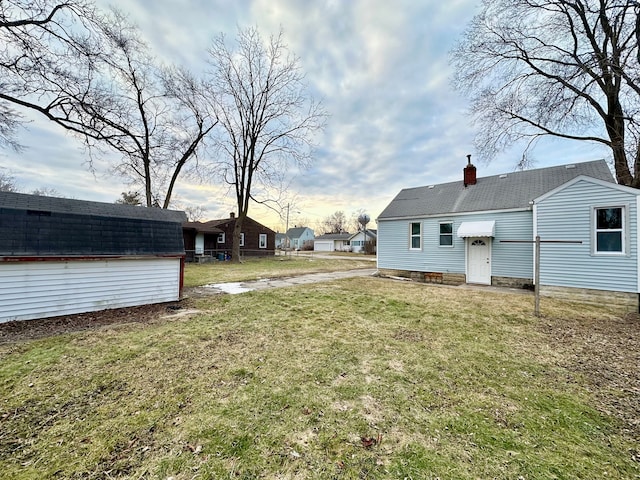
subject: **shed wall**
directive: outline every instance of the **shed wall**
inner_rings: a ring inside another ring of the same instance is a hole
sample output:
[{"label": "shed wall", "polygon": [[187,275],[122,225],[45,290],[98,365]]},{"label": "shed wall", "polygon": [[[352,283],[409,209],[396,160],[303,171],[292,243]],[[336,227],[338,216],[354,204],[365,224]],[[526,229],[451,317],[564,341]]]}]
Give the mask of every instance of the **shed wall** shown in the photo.
[{"label": "shed wall", "polygon": [[[542,243],[540,257],[540,285],[626,292],[638,292],[637,209],[636,196],[627,192],[586,181],[578,181],[541,201],[537,206],[537,232],[543,240],[559,240],[580,241],[582,244],[556,244]],[[600,255],[592,253],[592,210],[595,206],[599,207],[614,206],[624,206],[627,211],[626,245],[628,250],[625,255]]]},{"label": "shed wall", "polygon": [[14,261],[0,263],[0,321],[25,320],[131,306],[179,300],[180,278],[180,258],[138,258],[134,259],[114,259],[24,262]]}]

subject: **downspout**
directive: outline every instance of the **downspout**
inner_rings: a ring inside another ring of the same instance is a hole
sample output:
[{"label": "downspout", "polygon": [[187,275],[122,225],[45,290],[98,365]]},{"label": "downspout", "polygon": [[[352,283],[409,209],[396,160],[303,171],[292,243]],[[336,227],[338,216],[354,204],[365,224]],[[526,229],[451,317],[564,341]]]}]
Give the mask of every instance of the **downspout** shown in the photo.
[{"label": "downspout", "polygon": [[[535,263],[536,255],[536,245],[535,240],[538,235],[538,217],[537,219],[538,212],[537,205],[534,200],[529,202],[532,207],[533,223],[533,234],[532,238],[533,242],[532,248],[533,268],[533,274],[532,279],[536,279],[536,266],[535,268],[536,262]],[[535,280],[534,285],[535,287]]]}]

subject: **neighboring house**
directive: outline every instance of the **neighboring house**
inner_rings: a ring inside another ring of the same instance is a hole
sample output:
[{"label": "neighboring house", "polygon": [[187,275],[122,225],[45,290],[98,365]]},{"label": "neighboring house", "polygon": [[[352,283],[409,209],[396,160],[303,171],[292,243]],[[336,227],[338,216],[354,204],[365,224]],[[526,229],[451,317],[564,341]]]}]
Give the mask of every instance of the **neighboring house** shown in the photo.
[{"label": "neighboring house", "polygon": [[349,233],[332,233],[328,234],[324,234],[314,238],[314,251],[326,251],[330,252],[337,251],[350,251],[350,244],[349,240],[352,235]]},{"label": "neighboring house", "polygon": [[286,236],[289,243],[289,247],[295,250],[299,250],[305,248],[312,248],[315,236],[313,230],[307,227],[297,227],[288,229]]},{"label": "neighboring house", "polygon": [[184,251],[181,225],[186,219],[185,213],[155,208],[93,202],[4,192],[0,192],[0,321],[25,320],[178,300],[181,294]]},{"label": "neighboring house", "polygon": [[275,243],[276,249],[280,249],[285,248],[286,242],[286,234],[282,233],[276,233],[275,239]]},{"label": "neighboring house", "polygon": [[[231,213],[229,218],[213,220],[201,223],[195,229],[202,228],[203,238],[203,255],[212,256],[221,260],[230,258],[232,252],[233,238],[233,232],[237,219],[234,213]],[[275,254],[275,232],[247,216],[243,221],[240,244],[240,253],[244,256],[267,256]],[[185,228],[185,242],[190,229],[194,222],[189,222]],[[209,232],[207,236],[204,229]]]},{"label": "neighboring house", "polygon": [[224,231],[212,225],[200,222],[185,222],[182,224],[183,230],[184,245],[187,262],[199,261],[212,256],[216,248],[216,244],[219,234]]},{"label": "neighboring house", "polygon": [[572,298],[592,298],[627,306],[637,311],[640,286],[638,259],[638,206],[640,191],[616,184],[604,160],[538,169],[480,178],[476,178],[476,170],[469,160],[461,181],[402,190],[378,217],[378,268],[382,274],[406,276],[421,281],[455,284],[469,283],[512,286],[532,286],[534,277],[534,250],[532,242],[538,234],[541,239],[540,270],[540,290],[542,294],[563,295]]},{"label": "neighboring house", "polygon": [[362,252],[365,248],[365,244],[369,244],[371,249],[372,250],[366,250],[372,253],[376,253],[377,234],[377,230],[373,229],[366,229],[366,231],[360,231],[350,236],[349,240],[352,252]]}]

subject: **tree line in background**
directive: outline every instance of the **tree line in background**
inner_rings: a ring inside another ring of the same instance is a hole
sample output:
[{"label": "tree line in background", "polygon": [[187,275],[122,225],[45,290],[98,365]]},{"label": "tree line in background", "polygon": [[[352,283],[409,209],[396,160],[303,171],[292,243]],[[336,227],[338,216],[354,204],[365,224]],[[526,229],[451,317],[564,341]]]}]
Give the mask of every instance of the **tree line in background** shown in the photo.
[{"label": "tree line in background", "polygon": [[16,139],[25,111],[35,112],[79,138],[86,148],[90,169],[98,156],[117,159],[112,165],[112,171],[128,180],[134,190],[123,193],[119,202],[169,208],[179,176],[190,176],[226,184],[236,197],[238,212],[232,257],[238,260],[241,227],[251,202],[263,203],[275,209],[286,188],[286,174],[292,164],[304,168],[310,165],[313,134],[324,126],[326,113],[308,94],[298,59],[287,51],[281,33],[264,41],[255,28],[239,30],[235,44],[230,45],[222,35],[213,40],[208,52],[209,74],[201,78],[181,66],[163,64],[155,57],[137,29],[128,22],[124,13],[118,10],[100,11],[90,0],[7,0],[0,3],[0,70],[0,144],[19,151],[22,147]]}]

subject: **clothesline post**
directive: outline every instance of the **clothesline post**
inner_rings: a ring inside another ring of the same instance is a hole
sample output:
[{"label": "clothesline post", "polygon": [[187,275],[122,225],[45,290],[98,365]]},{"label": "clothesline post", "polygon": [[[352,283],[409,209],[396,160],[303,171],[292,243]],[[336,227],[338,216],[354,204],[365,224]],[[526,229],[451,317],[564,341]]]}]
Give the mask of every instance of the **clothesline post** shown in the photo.
[{"label": "clothesline post", "polygon": [[500,240],[501,243],[534,243],[534,296],[535,298],[534,313],[536,317],[540,317],[540,244],[543,243],[568,244],[582,244],[582,241],[564,240],[541,240],[540,236],[537,234],[534,241],[528,240]]}]

